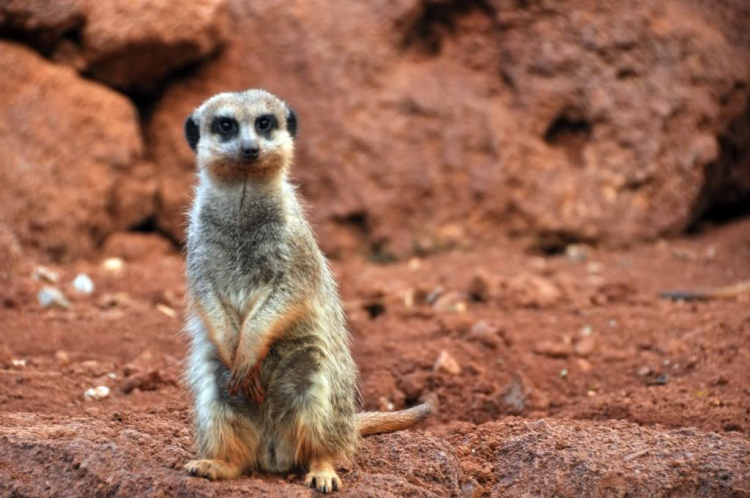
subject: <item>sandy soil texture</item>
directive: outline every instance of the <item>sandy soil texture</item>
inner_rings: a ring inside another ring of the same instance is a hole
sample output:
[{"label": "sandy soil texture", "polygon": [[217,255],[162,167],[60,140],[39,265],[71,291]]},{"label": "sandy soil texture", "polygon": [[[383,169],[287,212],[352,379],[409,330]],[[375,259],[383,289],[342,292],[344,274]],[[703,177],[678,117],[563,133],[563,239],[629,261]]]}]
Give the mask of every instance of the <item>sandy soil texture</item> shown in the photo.
[{"label": "sandy soil texture", "polygon": [[[748,273],[750,220],[742,220],[689,237],[618,251],[571,245],[563,254],[539,255],[510,240],[492,248],[468,248],[386,265],[355,259],[333,264],[343,286],[366,409],[399,409],[429,398],[437,405],[437,413],[416,431],[368,438],[355,463],[342,469],[346,496],[471,496],[540,494],[550,496],[744,496],[750,493],[750,309],[747,296],[704,302],[673,302],[656,297],[665,288],[708,286],[736,281]],[[180,379],[186,339],[181,335],[182,257],[151,233],[120,236],[104,256],[126,256],[123,270],[108,270],[97,260],[53,267],[72,308],[41,310],[35,295],[43,285],[29,277],[35,266],[21,261],[18,276],[4,288],[0,319],[3,341],[0,393],[0,492],[12,495],[82,495],[221,496],[251,492],[275,496],[308,495],[298,476],[255,475],[218,485],[187,476],[179,467],[194,455],[188,399]],[[93,295],[77,297],[68,284],[80,271],[89,274],[97,286]],[[111,389],[104,399],[86,399],[85,392],[101,385]]]}]

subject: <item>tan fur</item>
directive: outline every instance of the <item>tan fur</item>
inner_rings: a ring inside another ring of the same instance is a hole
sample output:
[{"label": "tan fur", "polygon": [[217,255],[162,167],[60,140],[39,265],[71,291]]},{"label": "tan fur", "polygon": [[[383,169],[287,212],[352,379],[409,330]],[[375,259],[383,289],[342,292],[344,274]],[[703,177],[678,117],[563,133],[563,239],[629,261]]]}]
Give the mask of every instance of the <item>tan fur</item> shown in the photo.
[{"label": "tan fur", "polygon": [[661,293],[662,297],[677,300],[677,299],[690,300],[702,300],[716,298],[732,298],[743,294],[750,293],[750,279],[735,284],[711,288],[702,289],[666,291]]},{"label": "tan fur", "polygon": [[429,403],[424,403],[409,409],[395,412],[365,412],[357,414],[356,421],[357,428],[361,436],[365,436],[386,433],[394,432],[406,429],[424,421],[430,415],[432,408]]},{"label": "tan fur", "polygon": [[214,315],[207,312],[200,300],[196,299],[189,303],[190,308],[202,319],[207,329],[208,338],[215,347],[222,362],[228,365],[232,363],[239,342],[237,336],[232,337],[231,333],[232,327],[224,321],[228,319],[228,313],[217,319]]}]

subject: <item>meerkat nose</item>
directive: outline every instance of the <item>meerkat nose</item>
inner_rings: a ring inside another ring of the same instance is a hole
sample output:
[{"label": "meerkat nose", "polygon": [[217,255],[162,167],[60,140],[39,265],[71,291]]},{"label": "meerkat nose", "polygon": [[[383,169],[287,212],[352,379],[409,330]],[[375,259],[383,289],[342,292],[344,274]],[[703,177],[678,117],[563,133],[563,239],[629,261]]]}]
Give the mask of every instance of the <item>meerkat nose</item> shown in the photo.
[{"label": "meerkat nose", "polygon": [[259,156],[259,146],[255,143],[244,143],[241,148],[241,152],[244,159],[257,159]]}]

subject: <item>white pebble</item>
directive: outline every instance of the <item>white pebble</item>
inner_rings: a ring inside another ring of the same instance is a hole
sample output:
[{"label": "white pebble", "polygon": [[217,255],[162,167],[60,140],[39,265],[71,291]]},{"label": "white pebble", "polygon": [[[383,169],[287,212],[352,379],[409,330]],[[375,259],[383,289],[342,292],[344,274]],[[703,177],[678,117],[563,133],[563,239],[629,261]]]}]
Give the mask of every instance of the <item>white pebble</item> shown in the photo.
[{"label": "white pebble", "polygon": [[102,264],[102,268],[109,273],[120,275],[124,272],[125,268],[125,262],[122,258],[112,257],[104,260]]},{"label": "white pebble", "polygon": [[31,276],[33,280],[38,282],[57,283],[59,282],[59,275],[52,270],[46,267],[42,266],[37,266],[33,271]]},{"label": "white pebble", "polygon": [[70,308],[70,303],[61,291],[54,287],[46,286],[41,289],[37,295],[38,302],[42,308],[48,308],[52,306],[56,306],[62,309],[66,309]]},{"label": "white pebble", "polygon": [[76,276],[72,283],[74,288],[78,294],[89,295],[94,292],[94,283],[88,275],[81,273]]},{"label": "white pebble", "polygon": [[86,390],[84,394],[85,399],[89,400],[93,399],[97,400],[102,399],[108,396],[110,392],[109,388],[105,386],[97,386],[97,387]]}]

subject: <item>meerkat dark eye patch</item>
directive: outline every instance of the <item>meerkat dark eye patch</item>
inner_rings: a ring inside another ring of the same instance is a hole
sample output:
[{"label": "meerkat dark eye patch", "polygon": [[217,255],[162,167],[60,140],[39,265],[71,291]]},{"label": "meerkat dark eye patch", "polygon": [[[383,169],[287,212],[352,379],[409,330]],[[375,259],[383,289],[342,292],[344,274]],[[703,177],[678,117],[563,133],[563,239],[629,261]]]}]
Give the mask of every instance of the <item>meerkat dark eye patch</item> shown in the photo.
[{"label": "meerkat dark eye patch", "polygon": [[270,138],[270,133],[274,130],[278,128],[278,121],[274,115],[270,114],[266,114],[258,117],[255,122],[255,125],[257,132],[267,138]]},{"label": "meerkat dark eye patch", "polygon": [[287,124],[287,130],[292,137],[292,138],[296,138],[298,123],[297,117],[295,111],[288,106],[288,112],[286,120]]},{"label": "meerkat dark eye patch", "polygon": [[211,129],[212,133],[218,134],[225,140],[231,139],[238,134],[239,128],[237,121],[235,119],[228,117],[216,117],[212,120]]},{"label": "meerkat dark eye patch", "polygon": [[195,151],[200,137],[199,127],[192,115],[186,119],[184,129],[185,127],[185,134],[187,141],[191,148]]}]

